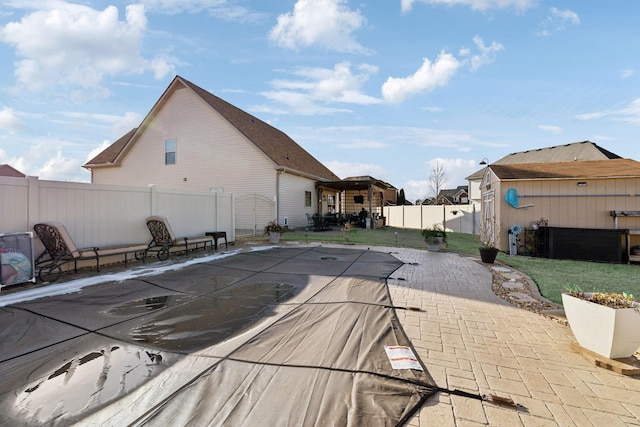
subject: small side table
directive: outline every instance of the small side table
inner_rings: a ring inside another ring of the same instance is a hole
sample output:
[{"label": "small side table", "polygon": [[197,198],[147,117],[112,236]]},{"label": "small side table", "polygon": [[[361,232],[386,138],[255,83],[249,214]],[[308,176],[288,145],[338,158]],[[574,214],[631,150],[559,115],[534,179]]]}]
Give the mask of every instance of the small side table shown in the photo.
[{"label": "small side table", "polygon": [[218,249],[218,239],[220,238],[224,238],[225,244],[225,248],[228,248],[227,235],[225,231],[214,231],[210,232],[206,232],[205,235],[214,237],[213,238],[215,251],[216,250]]}]

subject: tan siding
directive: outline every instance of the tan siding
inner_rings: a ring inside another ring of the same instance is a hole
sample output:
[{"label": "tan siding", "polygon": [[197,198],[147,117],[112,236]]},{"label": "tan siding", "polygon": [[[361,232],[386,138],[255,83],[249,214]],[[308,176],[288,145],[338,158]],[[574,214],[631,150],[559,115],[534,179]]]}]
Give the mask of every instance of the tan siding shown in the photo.
[{"label": "tan siding", "polygon": [[[307,220],[306,213],[313,214],[317,203],[317,194],[315,188],[315,182],[295,175],[285,173],[280,175],[280,192],[281,196],[280,205],[279,221],[284,224],[284,216],[288,217],[289,227],[297,229],[305,228],[307,225]],[[312,194],[312,207],[305,207],[305,191],[310,191]]]},{"label": "tan siding", "polygon": [[[528,228],[531,223],[543,217],[549,220],[549,225],[558,227],[601,228],[613,228],[613,219],[610,215],[611,210],[640,211],[640,197],[634,195],[640,193],[640,178],[619,178],[614,179],[504,181],[494,186],[500,195],[496,207],[497,220],[503,231],[501,242],[501,249],[508,250],[508,235],[506,230],[515,223]],[[640,230],[640,217],[622,217],[618,219],[619,228]],[[504,197],[509,188],[515,188],[520,196],[520,209],[514,209],[504,201]],[[577,187],[579,181],[587,181],[587,187]],[[632,244],[640,244],[640,237],[633,237]],[[532,207],[524,208],[522,207],[533,203]],[[532,194],[538,197],[525,197]]]},{"label": "tan siding", "polygon": [[[208,190],[212,188],[222,188],[224,192],[239,195],[256,193],[268,196],[275,196],[275,171],[273,162],[268,158],[201,99],[184,87],[175,91],[161,107],[141,136],[124,158],[120,168],[98,168],[94,170],[94,182],[133,185],[147,185],[151,183],[170,188],[198,190]],[[177,137],[176,165],[164,165],[164,140]]]}]

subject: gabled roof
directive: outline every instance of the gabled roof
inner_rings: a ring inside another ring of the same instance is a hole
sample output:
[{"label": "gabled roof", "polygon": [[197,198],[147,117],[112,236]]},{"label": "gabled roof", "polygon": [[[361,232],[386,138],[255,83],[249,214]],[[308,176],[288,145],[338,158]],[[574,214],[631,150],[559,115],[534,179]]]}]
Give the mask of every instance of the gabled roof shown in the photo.
[{"label": "gabled roof", "polygon": [[11,166],[7,164],[1,164],[0,167],[0,176],[11,177],[16,177],[23,178],[27,176]]},{"label": "gabled roof", "polygon": [[[558,146],[554,146],[512,153],[490,164],[492,165],[507,164],[537,163],[554,162],[585,161],[594,160],[620,159],[620,156],[605,149],[590,141],[583,141]],[[478,180],[482,178],[483,173],[483,169],[475,172],[466,179],[469,180]]]},{"label": "gabled roof", "polygon": [[492,164],[489,167],[499,179],[504,180],[560,179],[590,179],[613,178],[640,178],[640,162],[629,159],[613,159],[609,160],[574,161],[568,162],[508,164]]},{"label": "gabled roof", "polygon": [[590,141],[582,141],[568,144],[512,153],[491,164],[508,164],[531,163],[560,162],[595,160],[618,159],[622,157],[605,149]]},{"label": "gabled roof", "polygon": [[140,127],[132,130],[84,165],[85,168],[117,165],[136,141],[138,136],[152,119],[154,114],[174,90],[180,85],[190,89],[215,111],[225,119],[274,162],[277,166],[292,172],[296,172],[323,180],[339,180],[337,176],[312,156],[285,133],[275,128],[252,115],[238,108],[181,77],[177,75],[144,120]]}]

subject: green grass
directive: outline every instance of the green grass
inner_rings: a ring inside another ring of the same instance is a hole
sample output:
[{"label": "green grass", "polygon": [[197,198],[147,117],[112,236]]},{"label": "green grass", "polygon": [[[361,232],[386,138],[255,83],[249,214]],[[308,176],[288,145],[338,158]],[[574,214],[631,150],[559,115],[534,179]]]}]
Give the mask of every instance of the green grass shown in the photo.
[{"label": "green grass", "polygon": [[[584,291],[625,292],[640,297],[640,267],[636,265],[600,263],[513,256],[500,252],[497,261],[511,266],[532,278],[537,285],[542,295],[548,299],[560,304],[562,292],[576,287]],[[298,242],[305,243],[318,242],[380,246],[392,246],[425,249],[426,246],[420,230],[385,227],[371,230],[359,229],[346,237],[338,231],[316,232],[299,231],[282,233],[282,239],[287,242]],[[479,256],[477,235],[463,233],[448,233],[447,251]]]}]

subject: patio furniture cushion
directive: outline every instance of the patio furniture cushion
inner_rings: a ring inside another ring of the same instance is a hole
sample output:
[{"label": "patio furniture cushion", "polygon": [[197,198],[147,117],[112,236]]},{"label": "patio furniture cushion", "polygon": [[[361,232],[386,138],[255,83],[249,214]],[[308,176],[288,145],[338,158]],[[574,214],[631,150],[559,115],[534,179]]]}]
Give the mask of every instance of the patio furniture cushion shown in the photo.
[{"label": "patio furniture cushion", "polygon": [[145,244],[131,244],[102,247],[95,247],[78,249],[63,223],[52,221],[48,221],[39,223],[34,225],[34,231],[39,238],[45,249],[36,259],[36,268],[40,268],[41,272],[45,269],[51,272],[56,271],[56,275],[48,275],[48,281],[52,281],[57,280],[61,271],[61,267],[67,263],[74,262],[74,271],[77,271],[77,262],[83,260],[96,260],[96,270],[100,272],[100,257],[115,255],[124,255],[125,266],[128,260],[127,254],[132,253],[142,254],[141,259],[144,260],[147,247]]},{"label": "patio furniture cushion", "polygon": [[147,246],[147,251],[157,252],[158,258],[165,259],[168,257],[170,249],[175,246],[184,246],[185,253],[189,251],[189,246],[193,245],[196,250],[201,243],[205,249],[208,243],[213,248],[213,236],[208,236],[176,237],[170,225],[168,220],[165,216],[155,215],[147,217],[146,222],[148,228],[152,236],[152,240]]}]

